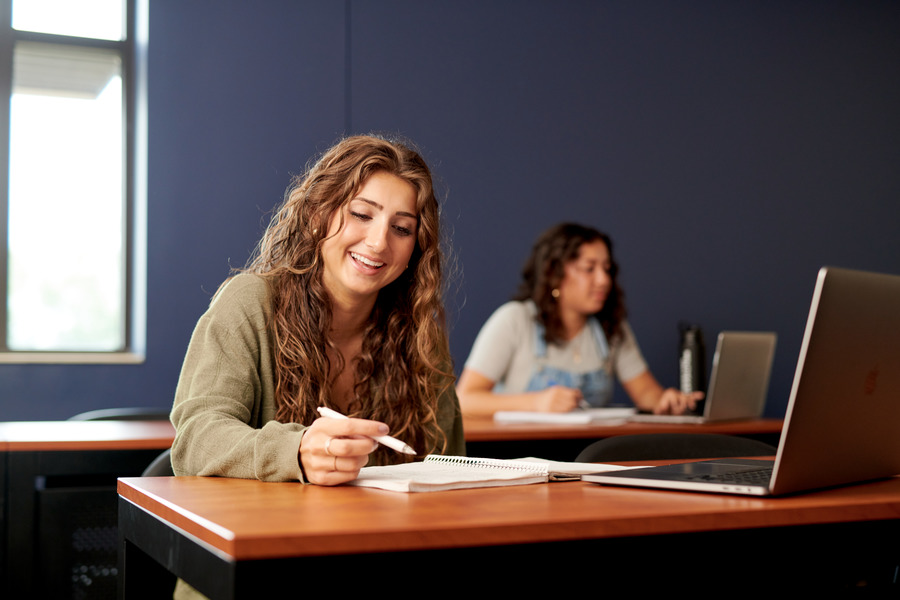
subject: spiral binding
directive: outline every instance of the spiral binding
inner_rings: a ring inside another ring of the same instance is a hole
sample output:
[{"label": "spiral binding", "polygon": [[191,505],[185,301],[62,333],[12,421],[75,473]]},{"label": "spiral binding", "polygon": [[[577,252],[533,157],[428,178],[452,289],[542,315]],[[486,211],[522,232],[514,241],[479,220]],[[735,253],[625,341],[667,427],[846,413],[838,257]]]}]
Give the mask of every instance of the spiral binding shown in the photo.
[{"label": "spiral binding", "polygon": [[517,461],[497,459],[438,455],[428,455],[423,462],[430,463],[434,463],[465,467],[481,468],[488,469],[504,469],[542,474],[548,474],[548,468],[545,464],[523,461]]}]

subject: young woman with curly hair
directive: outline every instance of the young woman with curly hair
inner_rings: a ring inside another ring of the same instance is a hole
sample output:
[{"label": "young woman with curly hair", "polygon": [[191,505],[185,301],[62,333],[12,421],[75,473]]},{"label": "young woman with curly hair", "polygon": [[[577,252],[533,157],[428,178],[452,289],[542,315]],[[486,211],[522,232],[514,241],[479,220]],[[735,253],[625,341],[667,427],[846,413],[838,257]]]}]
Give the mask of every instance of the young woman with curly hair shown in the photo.
[{"label": "young woman with curly hair", "polygon": [[612,243],[609,237],[595,229],[572,223],[563,223],[549,229],[539,237],[523,270],[521,287],[512,301],[500,307],[485,324],[476,339],[457,386],[462,409],[467,415],[490,415],[499,410],[566,412],[580,405],[603,406],[611,402],[614,377],[618,377],[637,408],[658,413],[680,413],[693,407],[703,394],[684,394],[673,388],[664,389],[649,371],[627,322],[623,294],[617,282],[618,267],[612,256]]},{"label": "young woman with curly hair", "polygon": [[[177,389],[172,418],[177,431],[171,457],[176,474],[217,475],[274,481],[297,480],[331,486],[355,479],[361,466],[410,460],[403,455],[375,443],[371,437],[389,433],[412,446],[420,457],[430,453],[464,454],[464,442],[444,324],[439,214],[429,169],[419,154],[406,144],[373,136],[356,136],[339,141],[292,183],[246,268],[221,286],[193,333]],[[328,406],[352,417],[347,420],[320,418],[315,409]]]}]

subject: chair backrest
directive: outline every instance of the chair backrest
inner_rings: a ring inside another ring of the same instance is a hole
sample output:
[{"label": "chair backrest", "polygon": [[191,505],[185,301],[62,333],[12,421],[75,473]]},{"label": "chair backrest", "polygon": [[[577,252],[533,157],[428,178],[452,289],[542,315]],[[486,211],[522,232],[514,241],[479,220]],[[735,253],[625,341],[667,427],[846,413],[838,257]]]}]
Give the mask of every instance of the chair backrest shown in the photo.
[{"label": "chair backrest", "polygon": [[170,449],[166,449],[146,467],[142,474],[142,477],[169,476],[175,476],[171,462]]},{"label": "chair backrest", "polygon": [[93,410],[77,414],[69,418],[70,421],[125,420],[169,420],[169,415],[170,409],[143,407],[129,407],[127,408],[116,408]]},{"label": "chair backrest", "polygon": [[576,457],[575,462],[607,462],[641,460],[689,459],[719,458],[743,456],[768,456],[776,454],[777,449],[769,444],[753,439],[721,434],[697,433],[664,433],[662,434],[640,434],[616,436],[600,440],[589,445]]}]

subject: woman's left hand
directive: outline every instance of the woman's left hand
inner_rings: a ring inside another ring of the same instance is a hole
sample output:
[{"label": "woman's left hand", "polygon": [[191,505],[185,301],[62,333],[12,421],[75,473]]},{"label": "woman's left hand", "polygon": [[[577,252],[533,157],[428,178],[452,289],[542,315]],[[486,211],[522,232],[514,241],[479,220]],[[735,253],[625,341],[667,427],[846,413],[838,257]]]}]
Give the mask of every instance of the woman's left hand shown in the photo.
[{"label": "woman's left hand", "polygon": [[681,414],[687,411],[695,408],[697,402],[704,397],[703,392],[684,393],[674,388],[667,388],[663,392],[658,402],[652,411],[656,414]]}]

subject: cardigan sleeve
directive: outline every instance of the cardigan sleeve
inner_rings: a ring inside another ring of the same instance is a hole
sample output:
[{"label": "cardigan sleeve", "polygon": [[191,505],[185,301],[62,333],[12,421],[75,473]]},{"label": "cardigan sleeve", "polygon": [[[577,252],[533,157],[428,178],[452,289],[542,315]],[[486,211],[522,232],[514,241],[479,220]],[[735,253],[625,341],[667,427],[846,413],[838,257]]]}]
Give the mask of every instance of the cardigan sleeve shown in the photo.
[{"label": "cardigan sleeve", "polygon": [[177,432],[172,449],[172,463],[176,475],[220,476],[275,481],[303,480],[298,453],[305,425],[275,422],[274,388],[272,353],[266,318],[269,312],[268,284],[256,275],[242,274],[228,281],[215,297],[193,332],[177,387],[171,418]]}]

